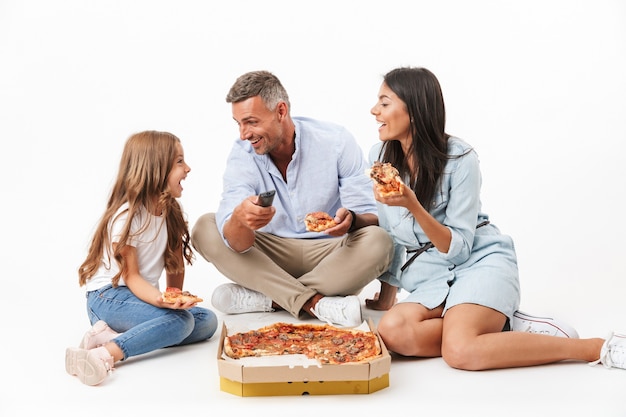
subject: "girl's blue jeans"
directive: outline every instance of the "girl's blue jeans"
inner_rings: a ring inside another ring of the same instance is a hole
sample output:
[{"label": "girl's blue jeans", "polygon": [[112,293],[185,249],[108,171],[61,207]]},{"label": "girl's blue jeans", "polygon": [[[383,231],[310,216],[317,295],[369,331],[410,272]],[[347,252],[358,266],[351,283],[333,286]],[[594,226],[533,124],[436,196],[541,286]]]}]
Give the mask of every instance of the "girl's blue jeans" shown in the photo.
[{"label": "girl's blue jeans", "polygon": [[217,329],[218,321],[215,313],[208,309],[196,306],[187,310],[176,310],[156,307],[139,299],[125,286],[112,287],[108,285],[97,290],[86,292],[88,317],[92,325],[99,320],[105,321],[111,329],[121,334],[113,340],[124,353],[124,359],[166,347],[185,345],[209,339]]}]

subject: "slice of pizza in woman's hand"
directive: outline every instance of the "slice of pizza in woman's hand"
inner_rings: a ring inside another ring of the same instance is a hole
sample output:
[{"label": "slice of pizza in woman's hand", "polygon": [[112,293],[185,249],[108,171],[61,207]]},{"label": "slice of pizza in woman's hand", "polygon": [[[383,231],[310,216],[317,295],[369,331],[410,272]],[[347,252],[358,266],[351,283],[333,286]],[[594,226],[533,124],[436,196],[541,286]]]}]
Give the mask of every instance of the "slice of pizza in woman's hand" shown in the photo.
[{"label": "slice of pizza in woman's hand", "polygon": [[180,300],[183,305],[190,302],[198,303],[203,301],[203,299],[197,296],[192,294],[188,291],[182,291],[181,289],[174,287],[167,287],[165,291],[162,294],[162,298],[163,302],[173,304]]},{"label": "slice of pizza in woman's hand", "polygon": [[375,182],[376,190],[381,196],[385,197],[402,194],[402,181],[399,175],[399,171],[389,163],[382,163],[378,161],[375,161],[371,168],[367,172],[370,178]]},{"label": "slice of pizza in woman's hand", "polygon": [[327,213],[319,211],[308,213],[305,217],[304,222],[307,231],[318,232],[322,232],[332,227],[336,226],[336,224],[333,217],[332,217]]}]

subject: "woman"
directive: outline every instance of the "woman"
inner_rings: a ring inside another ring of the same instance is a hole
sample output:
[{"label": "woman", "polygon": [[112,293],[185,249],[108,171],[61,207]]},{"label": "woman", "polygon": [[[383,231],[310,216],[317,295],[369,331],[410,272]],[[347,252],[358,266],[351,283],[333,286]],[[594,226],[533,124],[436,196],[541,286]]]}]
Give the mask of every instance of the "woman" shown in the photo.
[{"label": "woman", "polygon": [[[374,190],[379,209],[379,223],[393,236],[395,248],[394,260],[388,272],[380,278],[382,284],[380,294],[366,303],[369,308],[389,309],[380,319],[378,330],[388,349],[402,355],[422,357],[442,357],[451,367],[468,370],[478,370],[546,364],[568,359],[602,363],[608,367],[626,368],[626,336],[613,334],[606,341],[600,338],[580,339],[517,331],[501,331],[509,326],[519,305],[519,285],[516,255],[512,238],[501,233],[482,210],[480,196],[481,176],[477,154],[465,141],[445,133],[445,106],[439,82],[432,72],[423,68],[397,68],[386,74],[380,88],[377,102],[371,111],[379,124],[379,142],[370,150],[370,164],[375,161],[388,162],[398,169],[403,182],[400,194],[386,197]],[[397,286],[409,292],[409,297],[394,305]]]}]

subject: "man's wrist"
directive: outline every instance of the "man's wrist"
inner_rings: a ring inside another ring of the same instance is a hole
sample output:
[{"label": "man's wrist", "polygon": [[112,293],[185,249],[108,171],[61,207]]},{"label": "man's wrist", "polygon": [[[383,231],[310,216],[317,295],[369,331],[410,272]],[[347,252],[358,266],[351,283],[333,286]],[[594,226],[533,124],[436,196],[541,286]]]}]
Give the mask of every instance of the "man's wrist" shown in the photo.
[{"label": "man's wrist", "polygon": [[352,210],[350,210],[348,209],[352,217],[351,224],[348,230],[348,232],[353,232],[355,229],[356,231],[356,223],[357,217],[356,213]]}]

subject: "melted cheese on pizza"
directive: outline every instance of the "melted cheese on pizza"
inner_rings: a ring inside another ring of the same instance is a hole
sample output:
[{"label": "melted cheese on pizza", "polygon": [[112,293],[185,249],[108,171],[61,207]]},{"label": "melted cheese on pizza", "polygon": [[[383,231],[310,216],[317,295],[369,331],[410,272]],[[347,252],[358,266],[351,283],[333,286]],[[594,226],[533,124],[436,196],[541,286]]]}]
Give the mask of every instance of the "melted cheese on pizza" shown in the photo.
[{"label": "melted cheese on pizza", "polygon": [[304,220],[305,226],[307,231],[321,232],[331,227],[334,227],[336,224],[333,218],[328,214],[324,212],[313,212],[306,215]]}]

